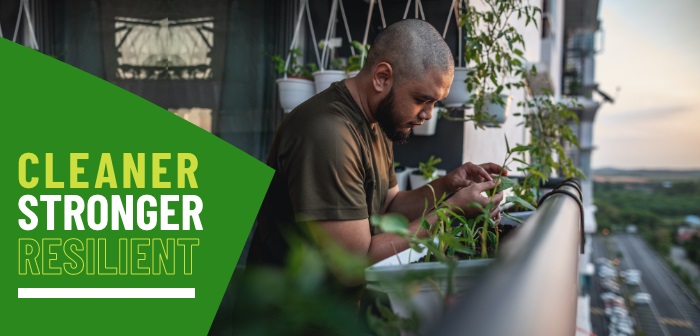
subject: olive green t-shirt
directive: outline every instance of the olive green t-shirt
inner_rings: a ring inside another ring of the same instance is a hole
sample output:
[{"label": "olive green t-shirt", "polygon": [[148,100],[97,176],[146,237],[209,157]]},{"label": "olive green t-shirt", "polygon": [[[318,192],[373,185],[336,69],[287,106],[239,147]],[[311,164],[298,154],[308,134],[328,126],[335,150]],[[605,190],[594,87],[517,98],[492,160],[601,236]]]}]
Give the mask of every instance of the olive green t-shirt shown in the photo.
[{"label": "olive green t-shirt", "polygon": [[370,123],[345,86],[344,82],[337,83],[303,103],[287,115],[275,135],[267,163],[276,171],[258,217],[258,226],[251,246],[250,261],[282,264],[288,248],[283,236],[285,231],[296,231],[295,223],[309,221],[365,219],[372,215],[381,213],[389,189],[397,184],[393,166],[392,143],[381,130],[377,123]]}]

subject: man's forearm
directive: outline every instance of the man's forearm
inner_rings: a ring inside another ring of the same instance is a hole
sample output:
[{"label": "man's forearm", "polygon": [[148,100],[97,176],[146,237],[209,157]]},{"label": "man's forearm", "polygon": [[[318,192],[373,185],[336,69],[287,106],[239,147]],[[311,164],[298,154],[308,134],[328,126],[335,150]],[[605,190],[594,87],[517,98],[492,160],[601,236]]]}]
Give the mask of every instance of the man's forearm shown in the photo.
[{"label": "man's forearm", "polygon": [[427,205],[429,211],[434,208],[434,197],[438,199],[446,192],[447,192],[441,179],[438,179],[431,182],[430,184],[435,191],[435,197],[431,189],[427,185],[415,190],[406,191],[402,191],[397,194],[386,209],[386,213],[397,213],[401,214],[407,218],[412,222],[420,217],[426,209],[426,198],[428,202]]},{"label": "man's forearm", "polygon": [[[405,250],[410,247],[408,241],[404,238],[394,234],[386,233],[382,233],[377,235],[372,236],[369,247],[367,252],[367,256],[371,264],[378,262]],[[410,235],[416,235],[421,238],[428,236],[428,232],[424,229],[420,227],[420,217],[410,223],[409,228]],[[430,225],[435,224],[437,217],[432,212],[426,219]]]}]

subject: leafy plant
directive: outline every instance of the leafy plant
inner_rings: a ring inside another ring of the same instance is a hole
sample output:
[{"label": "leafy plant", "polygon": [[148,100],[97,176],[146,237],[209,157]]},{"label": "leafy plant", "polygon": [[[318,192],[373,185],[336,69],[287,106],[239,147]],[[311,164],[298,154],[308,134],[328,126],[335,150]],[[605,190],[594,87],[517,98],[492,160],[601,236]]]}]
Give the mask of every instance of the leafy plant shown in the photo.
[{"label": "leafy plant", "polygon": [[473,69],[468,73],[465,83],[468,91],[473,93],[466,105],[471,105],[475,114],[467,116],[464,121],[474,121],[474,127],[483,128],[487,125],[496,125],[496,117],[488,113],[488,104],[495,103],[505,107],[505,102],[501,96],[504,90],[524,87],[524,72],[522,67],[525,62],[523,51],[525,47],[524,38],[508,20],[516,17],[520,19],[525,16],[526,26],[533,24],[537,27],[537,15],[542,13],[540,9],[521,0],[482,0],[485,10],[480,10],[472,5],[463,7],[460,13],[460,28],[465,30],[465,46],[463,55],[466,64]]},{"label": "leafy plant", "polygon": [[302,64],[299,60],[303,55],[300,49],[296,48],[290,50],[290,59],[288,68],[286,65],[286,61],[281,55],[272,55],[271,60],[274,68],[277,73],[281,75],[285,74],[290,77],[304,78],[306,79],[313,80],[312,72],[318,71],[317,65],[313,63]]},{"label": "leafy plant", "polygon": [[[434,287],[443,298],[445,305],[456,293],[455,280],[453,275],[459,259],[487,258],[497,255],[500,237],[498,223],[490,216],[492,208],[500,206],[495,201],[496,194],[512,187],[516,182],[501,173],[494,177],[498,186],[486,192],[489,202],[484,206],[474,201],[466,206],[478,209],[478,215],[470,218],[466,216],[462,209],[449,203],[449,195],[444,194],[438,197],[430,183],[428,187],[432,190],[432,203],[426,198],[423,213],[420,219],[420,227],[428,233],[427,237],[418,237],[417,233],[410,234],[408,220],[399,214],[372,215],[370,222],[385,232],[392,233],[405,238],[409,243],[410,248],[418,252],[426,252],[423,262],[438,261],[447,265],[447,288],[441,293],[438,283],[427,274],[418,274],[396,279],[399,285],[398,289],[400,294],[402,288],[406,292],[402,295],[410,296],[417,287],[415,281],[421,281]],[[381,314],[370,319],[372,331],[385,335],[387,330],[415,330],[422,323],[416,314],[410,317],[399,317],[385,310]],[[510,147],[506,138],[507,155],[504,160],[504,167],[510,162],[512,155],[529,150],[527,146]],[[525,202],[517,197],[512,196],[507,198],[507,202]]]},{"label": "leafy plant", "polygon": [[[403,216],[396,214],[374,215],[370,220],[373,225],[379,226],[383,232],[389,232],[406,238],[414,250],[421,251],[423,247],[428,249],[429,253],[426,257],[425,262],[435,259],[443,262],[456,259],[456,255],[472,256],[477,249],[477,237],[481,238],[481,245],[480,254],[483,258],[488,256],[487,240],[491,240],[497,248],[498,242],[497,230],[489,231],[489,229],[495,229],[496,224],[490,216],[491,210],[498,205],[494,203],[495,195],[516,185],[515,181],[501,174],[494,177],[497,182],[497,187],[488,191],[489,202],[486,206],[473,202],[467,205],[478,209],[480,214],[473,218],[467,218],[461,209],[447,202],[449,195],[436,195],[432,186],[428,185],[433,193],[433,200],[429,203],[426,198],[423,213],[421,217],[421,227],[429,233],[428,237],[420,238],[415,235],[410,235],[408,230],[409,222]],[[531,147],[523,146],[510,147],[506,138],[507,153],[503,164],[505,168],[511,161],[513,154],[527,152]],[[432,167],[441,161],[432,155],[426,163],[422,163],[421,170],[425,167]],[[526,202],[517,196],[509,196],[505,202],[520,203]],[[436,216],[436,222],[431,226],[428,219]],[[435,204],[431,209],[429,204]]]},{"label": "leafy plant", "polygon": [[345,71],[348,72],[356,71],[361,69],[365,61],[368,54],[370,48],[369,44],[363,46],[361,42],[357,41],[352,41],[351,44],[356,53],[348,58],[347,62],[347,66],[345,67]]},{"label": "leafy plant", "polygon": [[426,181],[433,181],[436,177],[436,173],[437,169],[436,165],[442,162],[442,159],[431,155],[427,161],[423,162],[419,162],[419,170],[420,174],[424,177]]},{"label": "leafy plant", "polygon": [[[527,145],[529,150],[520,157],[517,161],[525,165],[518,169],[524,173],[524,177],[514,189],[515,193],[530,203],[536,205],[541,193],[540,188],[555,171],[560,176],[567,178],[583,178],[584,174],[576,167],[567,152],[567,146],[573,146],[579,148],[579,141],[569,124],[578,123],[578,118],[576,114],[567,104],[560,102],[554,102],[550,94],[531,98],[517,104],[526,109],[526,113],[514,113],[524,117],[523,125],[530,130],[530,140]],[[573,107],[581,107],[574,102]]]}]

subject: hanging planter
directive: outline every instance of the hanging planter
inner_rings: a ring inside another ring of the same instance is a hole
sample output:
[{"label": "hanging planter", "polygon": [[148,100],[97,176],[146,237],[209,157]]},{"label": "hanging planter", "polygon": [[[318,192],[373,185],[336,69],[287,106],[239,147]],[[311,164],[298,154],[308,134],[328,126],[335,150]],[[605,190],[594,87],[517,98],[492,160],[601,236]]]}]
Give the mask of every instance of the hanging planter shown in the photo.
[{"label": "hanging planter", "polygon": [[[306,11],[309,26],[313,42],[316,44],[316,39],[311,18],[309,14],[309,7],[308,0],[302,0],[296,22],[294,34],[291,43],[286,59],[278,55],[273,56],[272,61],[278,73],[283,74],[283,78],[275,80],[279,90],[280,104],[285,113],[290,112],[300,104],[310,98],[316,93],[316,89],[312,80],[312,72],[318,70],[316,64],[311,63],[304,65],[297,60],[302,56],[301,50],[295,47],[299,39],[299,35],[302,19]],[[316,60],[321,61],[318,52],[316,49]]]},{"label": "hanging planter", "polygon": [[313,81],[301,78],[281,78],[276,80],[277,86],[278,84],[280,104],[285,113],[289,113],[296,107],[313,96],[317,92]]},{"label": "hanging planter", "polygon": [[487,127],[500,127],[500,125],[504,123],[509,112],[512,99],[510,96],[501,94],[499,97],[503,104],[498,101],[492,101],[487,97],[484,102],[484,110],[490,115],[486,117],[489,119],[482,124]]},{"label": "hanging planter", "polygon": [[[329,69],[329,66],[333,66],[337,69],[342,69],[342,65],[338,65],[334,62],[331,62],[331,57],[334,48],[340,46],[340,43],[331,43],[331,34],[335,29],[336,16],[339,8],[345,25],[348,40],[352,41],[345,13],[342,4],[339,0],[333,0],[325,37],[319,46],[322,50],[319,66],[320,70],[312,73],[314,80],[317,94],[329,87],[332,83],[344,80],[347,76],[346,70],[341,70]],[[351,52],[354,54],[354,47],[350,41]]]},{"label": "hanging planter", "polygon": [[319,93],[324,90],[328,88],[332,83],[344,80],[347,77],[345,72],[341,70],[322,70],[311,73],[314,77],[315,89],[315,93]]},{"label": "hanging planter", "polygon": [[463,67],[456,67],[454,70],[454,78],[448,96],[442,101],[445,106],[449,108],[463,108],[469,100],[471,96],[471,94],[467,89],[465,81],[468,76],[469,72],[473,70]]}]

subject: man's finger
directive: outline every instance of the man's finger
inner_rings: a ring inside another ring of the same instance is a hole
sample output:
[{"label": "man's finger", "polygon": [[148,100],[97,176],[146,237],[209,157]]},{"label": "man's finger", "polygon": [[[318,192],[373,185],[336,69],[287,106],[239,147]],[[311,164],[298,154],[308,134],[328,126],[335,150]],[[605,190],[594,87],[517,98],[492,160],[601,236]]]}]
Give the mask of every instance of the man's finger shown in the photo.
[{"label": "man's finger", "polygon": [[507,176],[507,170],[503,169],[503,167],[494,163],[488,162],[490,163],[485,163],[481,165],[483,169],[492,174],[501,174],[505,176]]},{"label": "man's finger", "polygon": [[479,182],[481,183],[476,183],[476,187],[479,192],[483,192],[494,188],[495,186],[496,188],[497,182],[494,180],[488,180],[490,181]]},{"label": "man's finger", "polygon": [[[493,179],[487,170],[485,168],[481,166],[475,165],[474,167],[476,170],[475,175],[477,175],[483,178],[485,182],[486,181],[490,181],[493,180]],[[474,180],[477,181],[477,179]]]}]

